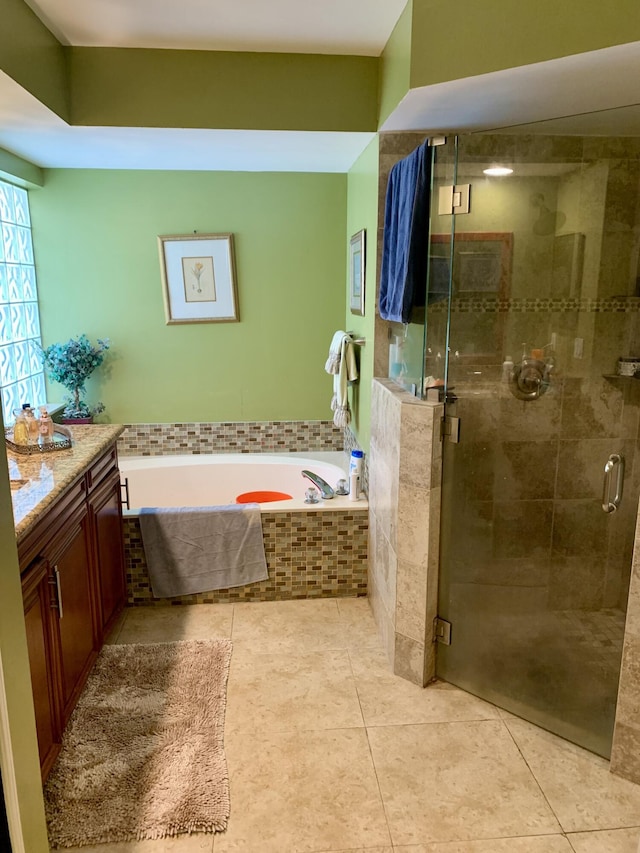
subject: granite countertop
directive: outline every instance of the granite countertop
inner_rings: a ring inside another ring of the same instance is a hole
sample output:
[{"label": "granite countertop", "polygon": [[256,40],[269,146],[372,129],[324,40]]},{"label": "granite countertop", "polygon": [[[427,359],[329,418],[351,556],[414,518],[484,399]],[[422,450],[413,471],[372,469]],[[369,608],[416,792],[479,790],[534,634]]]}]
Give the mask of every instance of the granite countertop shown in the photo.
[{"label": "granite countertop", "polygon": [[73,446],[69,449],[29,456],[16,453],[6,448],[10,480],[26,481],[18,488],[12,487],[12,499],[16,538],[19,543],[43,513],[90,464],[115,442],[124,429],[121,424],[94,424],[90,425],[75,425],[71,427]]}]

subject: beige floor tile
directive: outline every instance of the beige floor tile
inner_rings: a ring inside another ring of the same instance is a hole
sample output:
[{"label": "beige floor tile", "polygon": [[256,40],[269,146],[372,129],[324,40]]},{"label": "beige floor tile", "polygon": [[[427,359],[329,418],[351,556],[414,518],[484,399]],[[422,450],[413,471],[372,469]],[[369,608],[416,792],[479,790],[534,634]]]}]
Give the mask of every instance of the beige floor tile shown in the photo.
[{"label": "beige floor tile", "polygon": [[369,847],[365,848],[361,847],[357,848],[351,848],[347,850],[343,849],[337,850],[328,850],[318,851],[318,853],[393,853],[397,849],[390,846],[386,847]]},{"label": "beige floor tile", "polygon": [[[172,838],[144,841],[123,842],[111,844],[102,844],[94,846],[85,846],[78,848],[64,848],[64,853],[213,853],[214,834],[198,834],[196,835],[184,835]],[[60,853],[60,849],[56,852]]]},{"label": "beige floor tile", "polygon": [[391,845],[365,730],[360,728],[343,730],[248,734],[244,732],[230,735],[226,740],[226,752],[230,777],[231,814],[227,831],[215,838],[215,853],[308,853],[312,851],[354,849]]},{"label": "beige floor tile", "polygon": [[513,719],[505,722],[566,833],[590,830],[619,828],[640,825],[640,786],[615,776],[609,772],[609,764],[606,760],[526,722]]},{"label": "beige floor tile", "polygon": [[117,643],[145,643],[172,642],[182,640],[230,638],[233,615],[233,605],[222,604],[148,607],[134,607],[126,609],[124,623],[117,638]]},{"label": "beige floor tile", "polygon": [[513,720],[517,721],[522,719],[522,718],[504,709],[498,707],[498,713],[501,719],[505,720]]},{"label": "beige floor tile", "polygon": [[450,842],[419,845],[397,846],[393,848],[394,853],[573,853],[571,846],[563,835],[552,835],[517,837],[476,841]]},{"label": "beige floor tile", "polygon": [[229,678],[226,723],[226,732],[246,731],[263,732],[360,727],[364,725],[347,650],[300,653],[255,654],[250,652],[234,650]]},{"label": "beige floor tile", "polygon": [[382,651],[366,650],[351,651],[350,656],[366,726],[414,724],[433,722],[449,722],[465,720],[499,719],[499,712],[494,706],[462,690],[444,682],[436,682],[423,689],[392,673],[386,656]]},{"label": "beige floor tile", "polygon": [[366,649],[381,649],[382,643],[378,633],[369,602],[367,598],[338,598],[337,603],[340,619],[344,626],[346,643],[348,648],[353,649],[361,648]]},{"label": "beige floor tile", "polygon": [[568,834],[568,837],[575,853],[637,853],[640,848],[640,827],[606,831],[598,831]]},{"label": "beige floor tile", "polygon": [[285,601],[235,604],[232,640],[236,649],[271,653],[342,649],[346,647],[345,626],[340,617],[335,598],[315,600]]},{"label": "beige floor tile", "polygon": [[560,832],[559,826],[503,723],[498,720],[368,728],[368,733],[377,774],[394,845],[455,841],[522,835],[550,834]]},{"label": "beige floor tile", "polygon": [[351,848],[348,850],[340,849],[342,850],[328,850],[318,851],[318,853],[394,853],[395,848],[389,846],[387,847],[383,847]]}]

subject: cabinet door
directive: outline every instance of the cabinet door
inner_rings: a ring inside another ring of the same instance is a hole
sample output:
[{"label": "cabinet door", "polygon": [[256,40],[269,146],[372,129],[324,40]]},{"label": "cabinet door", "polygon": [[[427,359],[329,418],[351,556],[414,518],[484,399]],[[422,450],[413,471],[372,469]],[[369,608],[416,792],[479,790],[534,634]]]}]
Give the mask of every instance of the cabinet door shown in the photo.
[{"label": "cabinet door", "polygon": [[63,543],[52,554],[50,559],[57,587],[57,602],[58,614],[57,627],[59,640],[62,698],[62,724],[66,723],[97,652],[97,640],[92,611],[92,590],[87,527],[87,513],[70,525]]},{"label": "cabinet door", "polygon": [[97,573],[98,611],[100,631],[102,636],[109,631],[125,603],[126,591],[124,563],[122,521],[119,472],[115,470],[90,496],[90,512],[94,542],[94,555]]},{"label": "cabinet door", "polygon": [[52,611],[51,578],[48,563],[39,560],[25,575],[22,582],[24,611],[39,753],[43,779],[48,773],[58,752],[60,731],[55,690],[55,668],[53,663],[51,647],[51,625]]}]

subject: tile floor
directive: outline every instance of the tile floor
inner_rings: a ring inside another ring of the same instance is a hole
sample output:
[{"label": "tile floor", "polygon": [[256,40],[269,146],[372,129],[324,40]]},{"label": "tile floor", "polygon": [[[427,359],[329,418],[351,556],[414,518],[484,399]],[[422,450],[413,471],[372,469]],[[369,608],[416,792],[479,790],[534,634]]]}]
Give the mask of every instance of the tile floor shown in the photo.
[{"label": "tile floor", "polygon": [[366,599],[316,600],[128,609],[109,642],[151,642],[220,637],[230,637],[234,645],[229,681],[225,739],[231,790],[231,815],[227,833],[83,848],[71,853],[357,853],[637,853],[640,834],[640,787],[609,774],[607,762],[449,685],[440,682],[423,690],[392,675],[382,654]]}]

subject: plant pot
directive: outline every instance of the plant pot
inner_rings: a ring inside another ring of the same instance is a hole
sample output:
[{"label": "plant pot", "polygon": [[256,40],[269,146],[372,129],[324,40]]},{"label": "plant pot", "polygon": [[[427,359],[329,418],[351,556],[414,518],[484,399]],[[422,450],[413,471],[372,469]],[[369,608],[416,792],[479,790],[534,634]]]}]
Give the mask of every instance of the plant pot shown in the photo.
[{"label": "plant pot", "polygon": [[63,418],[62,422],[67,425],[71,425],[92,424],[93,422],[93,416],[82,418]]}]

